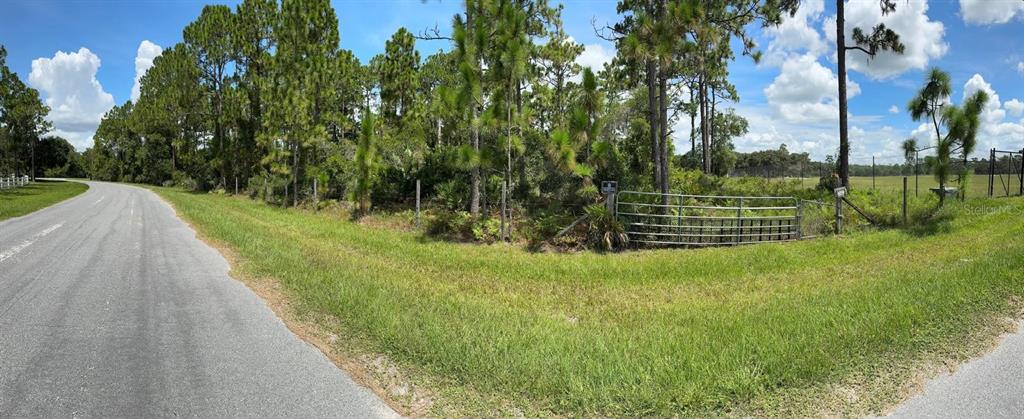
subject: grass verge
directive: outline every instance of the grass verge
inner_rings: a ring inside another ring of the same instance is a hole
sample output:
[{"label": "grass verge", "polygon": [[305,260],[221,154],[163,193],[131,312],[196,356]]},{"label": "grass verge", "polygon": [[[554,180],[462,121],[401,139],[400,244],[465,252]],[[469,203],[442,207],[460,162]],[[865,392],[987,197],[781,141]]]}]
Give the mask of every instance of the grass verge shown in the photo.
[{"label": "grass verge", "polygon": [[86,184],[77,182],[57,181],[46,181],[40,180],[18,188],[0,190],[0,221],[10,218],[21,216],[49,206],[85,192],[89,188]]},{"label": "grass verge", "polygon": [[154,188],[208,239],[231,250],[237,275],[273,285],[287,303],[281,310],[317,328],[321,340],[368,372],[370,383],[408,413],[469,416],[523,414],[652,416],[722,414],[790,415],[879,412],[906,395],[925,366],[930,370],[976,355],[1004,330],[1024,290],[1018,262],[1024,254],[1024,200],[976,200],[948,206],[935,226],[907,231],[891,230],[795,243],[717,249],[647,251],[618,254],[538,254],[503,245],[483,246],[428,241],[413,233],[368,228],[336,217],[275,208],[244,199],[192,194],[172,189]]}]

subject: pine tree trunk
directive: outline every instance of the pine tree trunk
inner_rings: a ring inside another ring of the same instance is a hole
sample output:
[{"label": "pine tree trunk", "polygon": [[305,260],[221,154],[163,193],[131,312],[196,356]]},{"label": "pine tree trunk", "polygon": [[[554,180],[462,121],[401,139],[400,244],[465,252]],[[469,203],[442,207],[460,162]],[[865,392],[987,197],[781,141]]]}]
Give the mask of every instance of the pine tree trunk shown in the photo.
[{"label": "pine tree trunk", "polygon": [[715,127],[716,103],[716,95],[713,85],[711,88],[710,114],[708,127],[710,144],[709,149],[713,151],[709,155],[708,173],[712,173],[714,170],[713,147],[715,139]]},{"label": "pine tree trunk", "polygon": [[[298,202],[298,190],[299,168],[300,170],[299,162],[300,146],[297,140],[294,142],[293,159],[293,168],[292,172],[293,180],[292,197],[293,195],[293,206],[297,206]],[[287,196],[286,194],[285,200],[287,200]]]},{"label": "pine tree trunk", "polygon": [[670,170],[667,121],[668,103],[668,88],[667,83],[668,75],[664,65],[662,66],[659,73],[659,134],[659,141],[661,165],[662,170],[661,174],[660,189],[662,193],[662,205],[669,205],[669,180]]},{"label": "pine tree trunk", "polygon": [[849,143],[847,123],[848,104],[847,103],[847,85],[846,54],[844,23],[845,22],[844,11],[844,0],[837,0],[837,15],[836,19],[838,82],[839,114],[839,138],[840,142],[839,159],[839,174],[841,186],[849,187]]},{"label": "pine tree trunk", "polygon": [[442,122],[441,118],[437,118],[436,125],[436,138],[435,147],[441,146],[442,142]]},{"label": "pine tree trunk", "polygon": [[652,180],[653,190],[661,190],[660,186],[662,174],[659,135],[660,131],[659,126],[660,119],[658,113],[659,107],[658,103],[657,76],[656,64],[654,60],[649,58],[646,62],[646,79],[648,98],[648,116],[651,157],[653,167]]},{"label": "pine tree trunk", "polygon": [[710,173],[710,144],[708,132],[707,110],[707,87],[705,81],[702,79],[699,85],[699,101],[701,124],[702,161],[702,171],[705,173]]},{"label": "pine tree trunk", "polygon": [[[696,143],[696,117],[697,113],[695,110],[690,112],[690,119],[691,129],[690,133],[691,147],[691,155],[693,158],[697,158]],[[690,98],[690,104],[692,105],[696,99],[692,86],[689,90]]]},{"label": "pine tree trunk", "polygon": [[[474,218],[480,216],[481,186],[481,171],[479,163],[473,165],[471,172],[471,184],[470,213]],[[471,145],[476,156],[479,156],[480,149],[479,128],[476,123],[478,110],[475,98],[473,98],[471,123],[472,127],[471,140]],[[474,14],[470,2],[467,2],[466,20],[467,36],[467,42],[471,42],[475,38],[472,33],[474,29]],[[479,66],[479,57],[474,57]]]}]

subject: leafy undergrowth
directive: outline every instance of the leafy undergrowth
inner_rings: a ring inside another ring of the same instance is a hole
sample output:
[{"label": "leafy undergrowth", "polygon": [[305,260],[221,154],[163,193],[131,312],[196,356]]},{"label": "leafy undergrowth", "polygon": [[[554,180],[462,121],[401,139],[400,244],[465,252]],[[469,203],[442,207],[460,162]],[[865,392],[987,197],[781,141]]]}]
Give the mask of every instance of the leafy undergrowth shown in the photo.
[{"label": "leafy undergrowth", "polygon": [[40,180],[18,188],[0,190],[0,220],[21,216],[73,197],[86,191],[89,187],[84,183],[60,181],[44,181]]},{"label": "leafy undergrowth", "polygon": [[[425,240],[415,233],[369,228],[336,217],[272,208],[253,201],[154,188],[206,237],[231,248],[238,258],[235,268],[245,276],[277,279],[291,300],[291,308],[309,317],[321,317],[346,349],[385,356],[436,397],[429,414],[538,414],[616,416],[731,414],[813,414],[847,407],[823,406],[818,401],[824,390],[872,376],[900,382],[912,375],[910,365],[930,354],[960,354],[992,319],[1013,313],[1012,301],[1024,294],[1024,280],[1018,268],[1024,252],[1024,200],[980,200],[947,206],[929,228],[880,231],[794,243],[696,250],[666,250],[605,254],[532,253],[507,245],[469,245]],[[855,411],[877,411],[901,397],[894,392],[864,405],[851,402]],[[882,385],[891,390],[903,382]]]}]

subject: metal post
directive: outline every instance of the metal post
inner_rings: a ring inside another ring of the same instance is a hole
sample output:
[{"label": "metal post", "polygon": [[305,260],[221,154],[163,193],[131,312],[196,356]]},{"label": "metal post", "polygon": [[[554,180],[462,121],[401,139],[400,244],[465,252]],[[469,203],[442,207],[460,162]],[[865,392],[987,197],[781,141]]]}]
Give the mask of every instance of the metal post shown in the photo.
[{"label": "metal post", "polygon": [[835,198],[835,218],[836,216],[835,232],[837,235],[842,233],[843,222],[842,205],[842,199],[837,195]]},{"label": "metal post", "polygon": [[994,187],[995,161],[995,147],[990,150],[989,166],[988,187],[988,197],[993,197]]},{"label": "metal post", "polygon": [[684,237],[689,237],[684,235],[685,231],[683,219],[684,207],[684,200],[683,196],[678,196],[679,205],[677,212],[677,225],[679,228],[679,232],[680,234],[678,238],[680,242],[685,242]]},{"label": "metal post", "polygon": [[313,182],[313,191],[314,211],[318,213],[318,179],[314,177]]},{"label": "metal post", "polygon": [[908,223],[908,199],[907,195],[908,189],[908,180],[905,175],[903,178],[903,201],[902,210],[904,226]]},{"label": "metal post", "polygon": [[736,239],[737,243],[742,242],[742,219],[743,199],[741,196],[738,200],[738,205],[737,209],[736,222],[737,232]]},{"label": "metal post", "polygon": [[237,176],[235,176],[234,181],[234,194],[237,195],[238,193],[238,180]]},{"label": "metal post", "polygon": [[416,181],[416,201],[415,222],[416,228],[419,229],[420,227],[420,210],[421,188],[421,184],[419,178]]},{"label": "metal post", "polygon": [[1020,181],[1019,184],[1019,192],[1021,196],[1024,196],[1024,149],[1022,149],[1021,152],[1022,161],[1021,162],[1021,166],[1019,174]]},{"label": "metal post", "polygon": [[1010,181],[1012,174],[1014,164],[1013,159],[1014,161],[1013,154],[1009,155],[1007,170],[1007,180],[1005,190],[1007,198],[1010,195]]},{"label": "metal post", "polygon": [[876,173],[875,156],[872,156],[872,189],[874,190],[876,187]]},{"label": "metal post", "polygon": [[802,239],[802,217],[803,211],[802,213],[803,204],[801,199],[797,198],[796,201],[797,206],[796,223],[797,229],[796,234],[798,240]]}]

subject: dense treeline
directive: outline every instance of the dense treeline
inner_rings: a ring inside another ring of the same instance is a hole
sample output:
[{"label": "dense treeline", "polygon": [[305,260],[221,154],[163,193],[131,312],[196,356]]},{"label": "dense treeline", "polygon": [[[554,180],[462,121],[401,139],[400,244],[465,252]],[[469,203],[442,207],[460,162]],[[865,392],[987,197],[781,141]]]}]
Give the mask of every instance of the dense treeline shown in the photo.
[{"label": "dense treeline", "polygon": [[26,174],[35,177],[39,169],[36,165],[36,157],[42,135],[50,131],[52,127],[45,119],[50,109],[41,101],[38,91],[27,86],[6,64],[7,53],[5,48],[0,44],[0,175],[5,176]]},{"label": "dense treeline", "polygon": [[[384,52],[365,63],[340,46],[337,16],[327,0],[248,0],[234,8],[207,5],[196,20],[183,29],[183,42],[166,49],[142,79],[138,103],[127,102],[107,112],[84,159],[90,176],[101,179],[180,185],[203,190],[240,188],[255,196],[292,205],[305,201],[348,198],[366,207],[404,202],[413,196],[417,178],[435,203],[477,215],[508,207],[509,211],[578,208],[597,198],[596,181],[613,178],[626,187],[667,191],[670,171],[687,166],[725,175],[732,166],[730,138],[746,132],[746,121],[723,107],[739,98],[728,80],[727,63],[735,58],[731,40],[738,40],[744,55],[760,57],[745,31],[753,23],[776,25],[783,14],[795,12],[796,0],[734,0],[718,2],[620,0],[620,20],[598,31],[617,46],[617,57],[602,69],[582,68],[575,62],[584,49],[563,31],[560,8],[542,0],[467,0],[463,12],[453,17],[451,30],[397,31],[384,46]],[[671,126],[680,118],[691,121],[693,149],[686,158],[673,158]],[[436,44],[439,52],[422,58],[416,49],[416,42]]]}]

